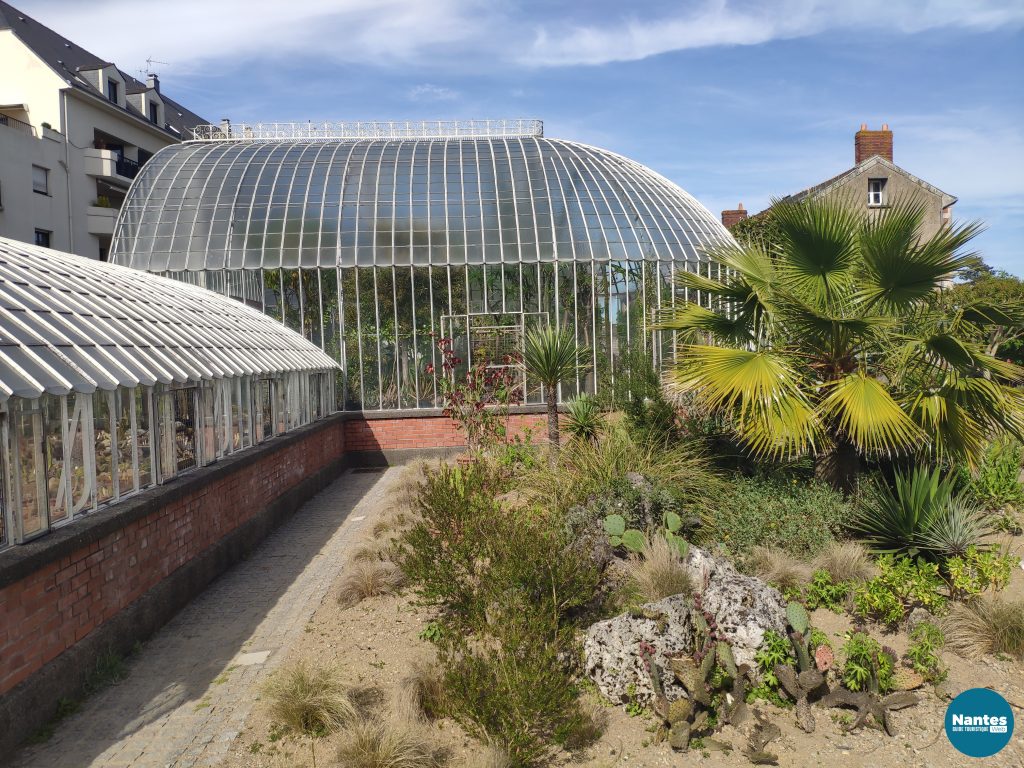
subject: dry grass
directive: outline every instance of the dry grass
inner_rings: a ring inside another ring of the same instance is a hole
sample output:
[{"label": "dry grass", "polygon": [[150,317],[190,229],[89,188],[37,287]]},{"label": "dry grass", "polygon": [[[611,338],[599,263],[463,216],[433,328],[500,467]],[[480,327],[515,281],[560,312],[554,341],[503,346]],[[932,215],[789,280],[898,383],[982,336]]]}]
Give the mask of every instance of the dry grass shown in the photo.
[{"label": "dry grass", "polygon": [[660,536],[656,536],[648,541],[641,555],[633,555],[624,566],[624,571],[641,602],[652,602],[676,594],[692,595],[694,588],[693,583],[685,566],[676,551]]},{"label": "dry grass", "polygon": [[301,662],[276,671],[263,686],[263,695],[267,698],[269,712],[274,720],[297,732],[313,735],[320,735],[337,730],[343,725],[356,717],[356,705],[342,683],[339,672],[331,667],[311,667]]},{"label": "dry grass", "polygon": [[791,555],[783,551],[761,546],[757,546],[752,550],[745,563],[747,570],[782,591],[793,589],[798,589],[809,582],[811,574],[808,566],[800,562]]},{"label": "dry grass", "polygon": [[392,708],[400,719],[408,721],[432,721],[444,716],[444,705],[445,693],[442,668],[435,662],[428,662],[417,660],[411,664],[410,674],[401,680],[393,700]]},{"label": "dry grass", "polygon": [[812,567],[816,570],[824,570],[829,573],[834,582],[850,582],[859,583],[872,579],[876,574],[876,568],[866,549],[858,543],[849,541],[842,541],[832,543],[819,553],[812,563]]},{"label": "dry grass", "polygon": [[439,768],[447,763],[447,755],[430,743],[428,736],[418,724],[404,722],[396,717],[382,720],[367,720],[355,722],[343,732],[337,755],[338,762],[345,768]]},{"label": "dry grass", "polygon": [[513,762],[506,749],[498,745],[489,745],[483,755],[480,756],[479,768],[512,768]]},{"label": "dry grass", "polygon": [[979,599],[969,603],[954,603],[949,614],[940,621],[946,640],[946,649],[970,659],[978,659],[987,654],[1007,654],[1019,660],[1024,660],[1024,599],[1009,600],[995,599]]},{"label": "dry grass", "polygon": [[369,597],[394,594],[404,585],[404,575],[400,568],[391,562],[378,560],[360,560],[349,563],[339,589],[338,602],[345,607],[350,607]]}]

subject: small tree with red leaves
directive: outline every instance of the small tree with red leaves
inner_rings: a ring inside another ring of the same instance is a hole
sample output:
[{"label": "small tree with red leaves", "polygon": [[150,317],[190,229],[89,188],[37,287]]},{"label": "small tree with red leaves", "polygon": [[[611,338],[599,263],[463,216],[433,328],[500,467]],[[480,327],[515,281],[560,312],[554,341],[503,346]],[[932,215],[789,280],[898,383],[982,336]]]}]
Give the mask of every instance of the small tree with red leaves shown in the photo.
[{"label": "small tree with red leaves", "polygon": [[[442,397],[444,415],[450,417],[466,435],[468,447],[471,453],[478,454],[491,445],[508,441],[509,406],[520,401],[521,394],[520,377],[516,368],[517,360],[507,355],[499,366],[490,365],[485,361],[476,363],[460,376],[457,370],[464,362],[455,354],[452,338],[442,337],[436,343],[440,356],[438,387]],[[426,369],[428,376],[438,373],[431,363]]]}]

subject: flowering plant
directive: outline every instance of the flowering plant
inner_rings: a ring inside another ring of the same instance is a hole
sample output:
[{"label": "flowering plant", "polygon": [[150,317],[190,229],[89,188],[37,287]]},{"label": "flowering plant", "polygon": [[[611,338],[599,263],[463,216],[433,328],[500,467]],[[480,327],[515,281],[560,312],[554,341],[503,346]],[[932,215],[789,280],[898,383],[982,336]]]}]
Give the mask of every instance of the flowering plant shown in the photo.
[{"label": "flowering plant", "polygon": [[[466,435],[470,453],[478,453],[490,444],[506,440],[509,406],[520,401],[520,383],[515,371],[516,360],[506,355],[500,366],[489,365],[485,360],[470,367],[463,376],[457,375],[457,368],[464,362],[455,354],[452,338],[440,338],[436,344],[440,357],[440,375],[438,385],[442,398],[444,415],[450,417]],[[425,370],[429,376],[436,372],[431,363]]]}]

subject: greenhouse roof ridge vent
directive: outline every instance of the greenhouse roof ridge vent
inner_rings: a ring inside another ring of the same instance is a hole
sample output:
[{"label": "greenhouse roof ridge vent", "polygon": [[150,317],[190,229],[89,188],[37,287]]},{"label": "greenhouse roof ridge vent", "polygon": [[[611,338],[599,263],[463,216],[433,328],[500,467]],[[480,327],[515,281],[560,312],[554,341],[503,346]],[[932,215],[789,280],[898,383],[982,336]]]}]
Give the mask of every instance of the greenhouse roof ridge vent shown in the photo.
[{"label": "greenhouse roof ridge vent", "polygon": [[542,119],[458,120],[303,122],[280,122],[234,123],[226,119],[219,124],[197,125],[191,142],[303,140],[411,139],[436,140],[467,138],[521,138],[544,137]]}]

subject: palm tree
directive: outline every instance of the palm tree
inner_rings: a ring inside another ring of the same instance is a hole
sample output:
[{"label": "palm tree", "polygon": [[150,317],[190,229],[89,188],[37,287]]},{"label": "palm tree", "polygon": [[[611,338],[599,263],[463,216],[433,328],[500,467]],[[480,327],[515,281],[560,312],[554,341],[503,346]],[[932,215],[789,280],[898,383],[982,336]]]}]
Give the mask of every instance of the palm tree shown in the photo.
[{"label": "palm tree", "polygon": [[559,432],[557,402],[558,394],[558,385],[565,380],[575,377],[580,366],[586,361],[586,350],[578,346],[571,331],[551,326],[539,326],[530,330],[526,336],[523,362],[528,376],[533,377],[541,383],[545,389],[548,421],[548,440],[557,452],[559,445]]},{"label": "palm tree", "polygon": [[726,268],[720,281],[700,274],[680,273],[679,284],[703,298],[666,312],[658,327],[680,331],[677,361],[669,372],[670,386],[694,396],[698,404],[727,416],[740,439],[760,458],[813,454],[818,476],[840,489],[852,488],[862,456],[887,457],[922,453],[940,461],[975,461],[993,433],[1024,434],[1024,397],[1013,385],[1024,379],[1024,369],[990,355],[984,343],[993,325],[1024,325],[1021,306],[994,306],[981,302],[953,307],[941,297],[943,286],[963,268],[977,262],[977,257],[962,250],[981,229],[976,223],[946,227],[926,240],[917,235],[925,213],[922,205],[904,201],[864,218],[837,202],[819,200],[800,203],[774,202],[781,240],[770,253],[758,244],[730,245],[709,254]]}]

